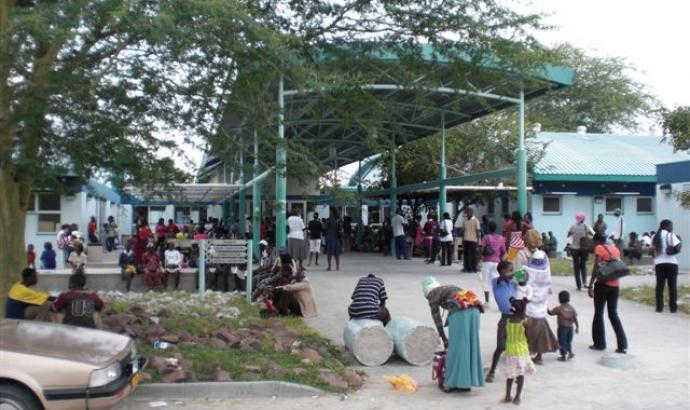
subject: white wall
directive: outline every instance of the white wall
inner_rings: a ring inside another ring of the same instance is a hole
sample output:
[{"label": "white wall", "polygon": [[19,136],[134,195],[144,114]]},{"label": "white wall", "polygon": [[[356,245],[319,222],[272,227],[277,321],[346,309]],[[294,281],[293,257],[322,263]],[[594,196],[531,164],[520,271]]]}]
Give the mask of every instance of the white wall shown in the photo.
[{"label": "white wall", "polygon": [[[658,219],[657,226],[661,219],[669,219],[673,222],[674,228],[674,232],[682,238],[684,243],[681,252],[678,256],[679,262],[679,268],[683,270],[690,270],[690,210],[681,207],[676,198],[672,195],[660,190],[658,185],[657,188],[656,202]],[[675,183],[671,185],[673,191],[682,191],[684,183]],[[687,182],[685,185],[689,185]]]}]

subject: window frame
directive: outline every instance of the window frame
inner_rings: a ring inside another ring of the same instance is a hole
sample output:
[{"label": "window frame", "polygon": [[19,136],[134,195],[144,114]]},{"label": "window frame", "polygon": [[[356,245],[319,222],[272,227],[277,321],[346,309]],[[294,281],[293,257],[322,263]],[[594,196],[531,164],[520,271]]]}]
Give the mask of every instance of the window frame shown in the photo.
[{"label": "window frame", "polygon": [[[636,198],[635,204],[636,214],[641,215],[649,215],[654,214],[654,198],[650,196],[640,196]],[[639,201],[640,199],[644,199],[649,201],[649,211],[640,211],[639,208]]]},{"label": "window frame", "polygon": [[[624,197],[622,196],[610,195],[612,196],[605,196],[604,199],[604,213],[608,215],[613,215],[616,208],[620,209],[621,210],[621,214],[624,214]],[[616,199],[620,200],[620,206],[614,207],[614,210],[609,211],[608,209],[607,202],[610,199]]]},{"label": "window frame", "polygon": [[[551,195],[542,195],[542,214],[545,215],[562,215],[563,207],[563,196],[561,195],[555,195],[549,194]],[[545,200],[547,199],[557,199],[558,201],[558,210],[556,211],[549,211],[545,210]]]},{"label": "window frame", "polygon": [[[36,233],[40,235],[44,235],[55,234],[59,231],[61,223],[61,214],[62,210],[61,195],[53,193],[47,192],[36,192],[31,194],[33,199],[31,205],[33,205],[33,209],[27,209],[27,213],[31,213],[37,216],[36,223]],[[40,195],[50,195],[57,196],[59,209],[57,210],[40,210]],[[56,224],[56,229],[53,231],[44,231],[40,229],[40,221],[41,215],[58,215],[59,220]]]}]

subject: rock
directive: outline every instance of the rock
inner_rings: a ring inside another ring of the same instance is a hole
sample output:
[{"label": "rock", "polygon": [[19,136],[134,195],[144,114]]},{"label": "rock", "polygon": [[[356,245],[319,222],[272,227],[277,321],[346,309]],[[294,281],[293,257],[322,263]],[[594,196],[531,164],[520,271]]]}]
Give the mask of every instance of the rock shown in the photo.
[{"label": "rock", "polygon": [[162,318],[166,318],[171,317],[171,314],[167,309],[163,308],[158,311],[158,316]]},{"label": "rock", "polygon": [[137,338],[139,334],[138,330],[135,327],[127,325],[119,332],[133,338]]},{"label": "rock", "polygon": [[217,338],[213,337],[207,341],[208,346],[218,349],[225,349],[228,345],[223,341]]},{"label": "rock", "polygon": [[166,383],[175,383],[182,382],[186,380],[187,380],[187,373],[184,371],[179,369],[171,372],[167,374],[163,377],[163,381]]},{"label": "rock", "polygon": [[227,382],[232,381],[232,380],[228,372],[225,371],[220,369],[217,369],[214,373],[213,378],[214,376],[214,381],[219,382]]},{"label": "rock", "polygon": [[248,373],[260,374],[261,372],[261,367],[259,366],[246,366],[245,365],[244,370]]},{"label": "rock", "polygon": [[195,363],[191,360],[187,359],[179,359],[179,365],[183,370],[188,371],[192,369],[194,364]]},{"label": "rock", "polygon": [[151,316],[149,319],[151,322],[157,325],[160,324],[160,317],[156,316]]},{"label": "rock", "polygon": [[266,374],[270,377],[280,378],[285,376],[286,372],[282,367],[277,364],[273,363],[269,363],[266,367]]},{"label": "rock", "polygon": [[221,329],[214,333],[215,337],[223,341],[232,347],[239,347],[241,341],[240,337],[234,334],[226,329]]},{"label": "rock", "polygon": [[117,314],[111,315],[103,318],[103,324],[106,329],[119,333],[121,333],[124,328],[129,324],[127,318],[124,314]]},{"label": "rock", "polygon": [[141,372],[140,373],[140,377],[142,382],[150,382],[152,378],[151,374],[147,372],[143,371]]},{"label": "rock", "polygon": [[151,325],[146,331],[146,335],[149,337],[159,337],[167,333],[165,330],[162,326],[158,325]]},{"label": "rock", "polygon": [[349,386],[348,383],[338,376],[331,371],[326,369],[323,369],[319,371],[317,378],[321,381],[325,383],[334,388],[342,390],[347,390]]},{"label": "rock", "polygon": [[345,379],[350,386],[357,387],[357,388],[362,386],[363,384],[363,380],[361,376],[356,372],[352,370],[347,370],[345,375]]},{"label": "rock", "polygon": [[183,330],[176,333],[181,343],[182,342],[187,342],[192,341],[192,335],[188,332]]},{"label": "rock", "polygon": [[312,363],[319,365],[323,360],[322,356],[315,350],[311,348],[306,348],[301,351],[300,355],[303,359],[307,359]]},{"label": "rock", "polygon": [[186,341],[178,343],[180,344],[177,345],[182,348],[188,348],[195,347],[199,344],[196,342]]},{"label": "rock", "polygon": [[262,380],[262,376],[260,374],[254,373],[246,373],[241,377],[246,381],[257,381]]},{"label": "rock", "polygon": [[198,379],[195,373],[191,371],[186,371],[185,374],[185,382],[197,382],[198,380]]},{"label": "rock", "polygon": [[245,338],[240,341],[240,349],[246,351],[256,351],[261,349],[262,348],[262,344],[258,339],[252,338]]},{"label": "rock", "polygon": [[297,376],[300,376],[306,374],[306,370],[302,368],[293,368],[292,371],[293,374]]},{"label": "rock", "polygon": [[262,324],[254,322],[253,322],[249,324],[248,327],[250,330],[261,331],[265,330],[265,326]]},{"label": "rock", "polygon": [[175,344],[179,343],[180,340],[179,336],[178,336],[174,334],[166,334],[160,337],[160,340],[171,343]]},{"label": "rock", "polygon": [[221,369],[220,364],[216,363],[207,363],[202,367],[202,371],[206,374],[213,375],[217,370]]},{"label": "rock", "polygon": [[154,356],[149,359],[149,366],[159,372],[161,372],[165,370],[168,366],[168,360],[162,357]]}]

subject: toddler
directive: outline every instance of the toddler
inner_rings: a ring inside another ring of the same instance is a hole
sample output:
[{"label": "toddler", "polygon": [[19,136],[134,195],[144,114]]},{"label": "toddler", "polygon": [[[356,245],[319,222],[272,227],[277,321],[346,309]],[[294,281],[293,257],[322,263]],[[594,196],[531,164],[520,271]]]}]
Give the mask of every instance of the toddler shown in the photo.
[{"label": "toddler", "polygon": [[577,311],[569,304],[570,298],[569,292],[565,291],[561,291],[558,295],[560,305],[551,310],[547,310],[550,315],[557,315],[558,323],[557,333],[561,357],[558,358],[559,361],[564,361],[571,359],[575,356],[572,351],[573,325],[575,326],[575,333],[579,333],[579,324],[577,318]]},{"label": "toddler", "polygon": [[[513,313],[507,323],[506,326],[507,339],[506,344],[506,354],[504,372],[506,379],[506,394],[503,402],[508,403],[512,401],[516,405],[520,404],[520,398],[524,385],[524,376],[527,374],[534,374],[536,370],[535,366],[531,359],[526,336],[526,329],[525,308],[527,302],[523,299],[512,299],[511,304]],[[512,384],[514,379],[516,380],[517,388],[515,397],[511,397]]]}]

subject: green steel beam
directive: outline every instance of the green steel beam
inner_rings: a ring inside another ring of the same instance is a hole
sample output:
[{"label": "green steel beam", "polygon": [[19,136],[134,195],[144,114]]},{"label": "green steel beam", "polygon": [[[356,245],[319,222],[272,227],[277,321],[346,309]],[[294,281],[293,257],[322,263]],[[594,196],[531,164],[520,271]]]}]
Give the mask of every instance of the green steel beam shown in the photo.
[{"label": "green steel beam", "polygon": [[[238,214],[239,224],[239,233],[243,240],[245,238],[246,228],[246,189],[240,189],[239,194],[239,207]],[[239,163],[239,170],[240,186],[244,186],[245,182],[244,161],[244,157],[243,146],[240,142]]]},{"label": "green steel beam", "polygon": [[285,133],[284,116],[285,110],[284,87],[284,80],[282,74],[279,81],[278,98],[279,111],[278,120],[278,136],[279,140],[276,149],[276,243],[276,247],[285,246],[287,241],[286,234],[287,176],[286,152],[285,141]]},{"label": "green steel beam", "polygon": [[439,214],[437,217],[440,221],[446,211],[447,198],[446,183],[446,145],[445,136],[446,138],[445,129],[445,111],[441,111],[441,118],[440,159],[439,180]]},{"label": "green steel beam", "polygon": [[[396,214],[397,210],[397,193],[398,193],[396,169],[396,154],[397,148],[395,144],[395,136],[393,136],[393,145],[391,153],[392,164],[391,167],[391,172],[390,205],[390,209],[389,213],[391,218]],[[391,241],[391,256],[396,256],[395,237]]]},{"label": "green steel beam", "polygon": [[261,218],[262,217],[261,210],[262,206],[261,195],[261,179],[258,178],[260,172],[259,151],[259,143],[256,130],[254,130],[253,140],[254,150],[254,160],[253,175],[254,175],[252,187],[252,201],[253,205],[252,216],[252,245],[252,252],[258,256],[260,261],[261,256],[259,249]]},{"label": "green steel beam", "polygon": [[358,207],[357,224],[356,239],[357,249],[361,251],[362,240],[363,230],[363,223],[362,212],[363,208],[362,195],[361,172],[360,173],[362,160],[361,162],[361,158],[358,162],[358,180],[357,191]]},{"label": "green steel beam", "polygon": [[525,145],[525,108],[524,91],[521,87],[520,91],[519,106],[519,145],[517,155],[517,185],[518,207],[520,214],[524,215],[527,210],[527,165]]}]

